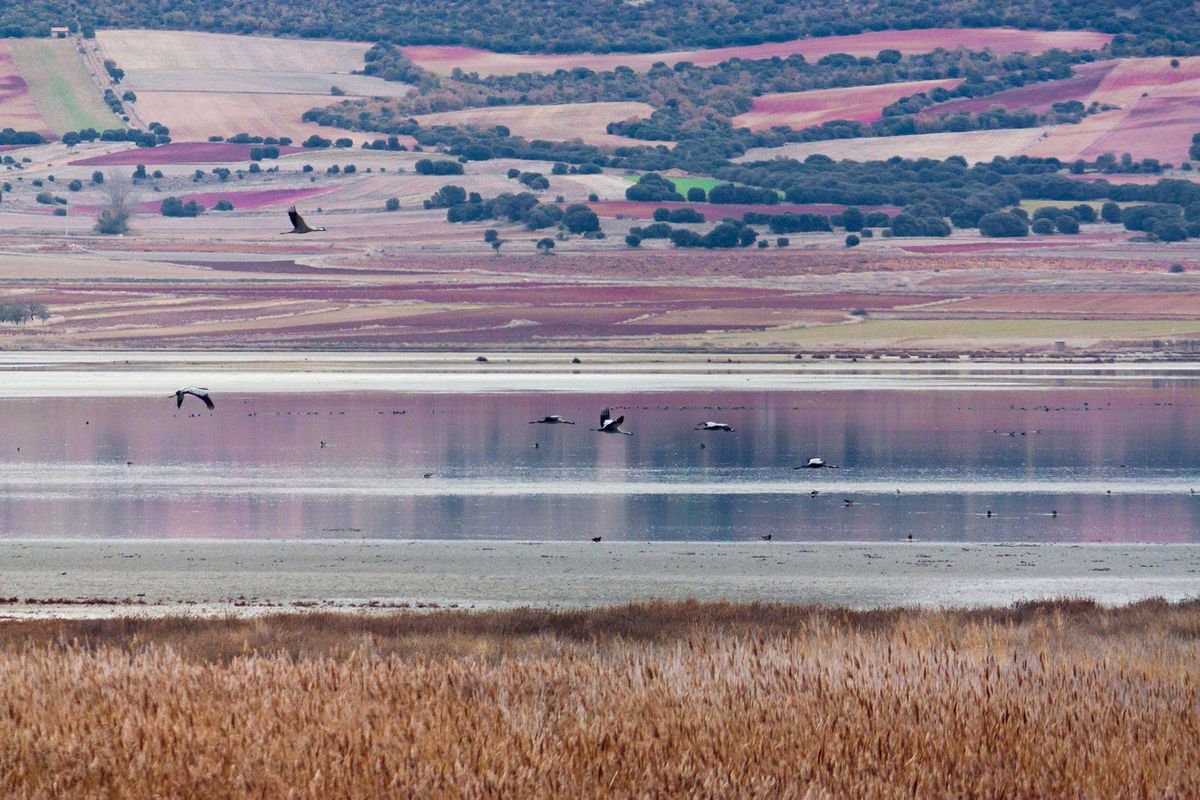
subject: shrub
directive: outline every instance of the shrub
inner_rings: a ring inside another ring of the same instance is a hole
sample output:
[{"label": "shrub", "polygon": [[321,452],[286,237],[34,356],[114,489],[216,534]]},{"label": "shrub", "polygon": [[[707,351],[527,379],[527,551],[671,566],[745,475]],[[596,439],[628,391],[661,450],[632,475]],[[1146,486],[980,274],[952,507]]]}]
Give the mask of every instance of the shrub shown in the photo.
[{"label": "shrub", "polygon": [[662,202],[667,201],[682,202],[684,199],[682,195],[676,191],[674,183],[653,172],[649,172],[640,176],[637,184],[626,189],[626,199],[634,201]]},{"label": "shrub", "polygon": [[565,210],[562,222],[570,232],[578,234],[599,231],[600,225],[597,215],[585,205],[571,205]]},{"label": "shrub", "polygon": [[1122,222],[1122,210],[1118,204],[1110,201],[1103,204],[1101,208],[1101,217],[1105,222],[1114,224]]},{"label": "shrub", "polygon": [[415,170],[418,174],[427,175],[447,175],[464,174],[464,169],[461,163],[455,161],[443,159],[422,159],[416,162]]},{"label": "shrub", "polygon": [[1026,222],[1016,214],[1004,211],[996,211],[983,216],[978,223],[981,236],[997,238],[1018,237],[1028,236],[1029,228]]},{"label": "shrub", "polygon": [[1032,232],[1039,235],[1045,235],[1054,233],[1055,229],[1055,223],[1050,219],[1044,217],[1039,219],[1035,219],[1031,227]]},{"label": "shrub", "polygon": [[213,210],[218,211],[230,211],[234,209],[232,202],[227,199],[220,199],[213,205]]},{"label": "shrub", "polygon": [[1177,242],[1186,240],[1188,237],[1187,231],[1181,222],[1177,220],[1165,220],[1156,223],[1151,230],[1151,231],[1158,240],[1165,242]]},{"label": "shrub", "polygon": [[68,187],[69,191],[76,192],[80,191],[83,185],[81,180],[77,179],[73,179],[68,183]]},{"label": "shrub", "polygon": [[865,223],[865,216],[862,211],[854,207],[848,207],[842,214],[842,224],[846,231],[851,232],[856,232],[861,231]]},{"label": "shrub", "polygon": [[400,206],[400,202],[397,197],[388,198],[385,204],[385,209],[388,211],[395,211],[399,210]]},{"label": "shrub", "polygon": [[634,234],[631,233],[625,236],[625,241],[628,246],[632,248],[636,248],[640,246],[641,242],[641,238]]},{"label": "shrub", "polygon": [[845,244],[847,248],[851,248],[855,247],[859,245],[861,241],[857,235],[853,234],[848,234],[845,239]]},{"label": "shrub", "polygon": [[192,200],[185,203],[176,197],[172,196],[163,200],[160,208],[160,212],[163,216],[172,217],[195,217],[203,213],[204,207]]},{"label": "shrub", "polygon": [[706,202],[707,196],[706,191],[700,187],[692,187],[688,189],[686,197],[689,202],[700,203]]},{"label": "shrub", "polygon": [[1054,220],[1054,224],[1058,232],[1064,234],[1078,234],[1080,230],[1080,224],[1074,216],[1064,214],[1059,216]]},{"label": "shrub", "polygon": [[1168,271],[1173,274],[1180,274],[1185,272],[1185,268],[1183,264],[1175,263],[1170,266]]},{"label": "shrub", "polygon": [[786,237],[780,237],[776,239],[776,247],[780,248],[784,248],[790,246],[790,239]]}]

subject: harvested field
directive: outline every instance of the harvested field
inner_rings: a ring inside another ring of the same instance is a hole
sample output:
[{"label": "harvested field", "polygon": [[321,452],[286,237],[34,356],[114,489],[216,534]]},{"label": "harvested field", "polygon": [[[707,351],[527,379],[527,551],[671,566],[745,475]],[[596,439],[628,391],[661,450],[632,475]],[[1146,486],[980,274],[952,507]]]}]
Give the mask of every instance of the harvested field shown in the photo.
[{"label": "harvested field", "polygon": [[362,43],[285,39],[178,31],[102,30],[96,36],[104,56],[112,58],[127,72],[123,85],[136,90],[139,98],[136,107],[141,118],[158,120],[169,127],[175,140],[204,140],[211,136],[246,132],[257,135],[290,136],[298,142],[314,132],[329,136],[331,130],[299,121],[305,110],[331,103],[331,87],[336,86],[349,96],[401,96],[409,90],[408,85],[350,73],[363,69],[363,56],[370,46]]},{"label": "harvested field", "polygon": [[[173,142],[153,148],[137,148],[71,161],[72,166],[93,166],[190,164],[205,165],[249,161],[251,150],[259,146],[224,142]],[[300,146],[279,147],[280,154],[285,155],[304,151]]]},{"label": "harvested field", "polygon": [[888,84],[772,94],[754,98],[752,110],[733,118],[734,127],[746,127],[754,131],[767,130],[773,127],[784,126],[798,130],[836,120],[849,120],[867,123],[880,119],[884,107],[904,97],[929,92],[937,88],[952,88],[961,83],[960,79],[917,81]]},{"label": "harvested field", "polygon": [[702,67],[733,59],[764,59],[800,54],[812,62],[828,54],[843,53],[859,56],[874,56],[882,49],[896,49],[908,54],[927,53],[939,48],[954,49],[961,46],[975,50],[990,49],[998,55],[1021,51],[1036,53],[1054,48],[1071,49],[1098,49],[1111,40],[1111,35],[1081,31],[1047,32],[999,28],[959,29],[933,29],[871,32],[853,35],[803,39],[777,43],[673,52],[588,54],[520,54],[498,53],[469,47],[423,45],[402,48],[406,55],[417,64],[432,71],[448,74],[456,67],[483,75],[502,75],[526,72],[550,72],[582,66],[595,70],[611,70],[618,66],[626,66],[639,71],[648,70],[654,63],[664,62],[670,65],[686,61]]},{"label": "harvested field", "polygon": [[[651,220],[655,210],[661,208],[685,208],[697,211],[705,215],[706,221],[715,221],[728,217],[739,217],[748,212],[773,214],[794,213],[817,213],[831,215],[840,213],[847,207],[833,204],[798,204],[782,203],[771,205],[652,202],[613,200],[586,204],[601,218],[619,217],[641,220]],[[898,213],[899,209],[893,206],[861,206],[862,211],[883,211],[889,214]]]},{"label": "harvested field", "polygon": [[1194,96],[1176,97],[1152,97],[1140,101],[1112,129],[1097,136],[1095,140],[1079,153],[1079,157],[1091,160],[1105,153],[1132,153],[1136,159],[1152,157],[1175,164],[1187,159],[1192,136],[1197,132],[1197,122],[1200,118],[1200,97]]},{"label": "harvested field", "polygon": [[1049,128],[956,132],[902,136],[847,139],[789,144],[773,148],[755,148],[732,160],[742,162],[788,158],[803,159],[814,154],[824,154],[836,160],[849,159],[862,161],[886,159],[898,155],[909,158],[930,158],[943,159],[953,155],[961,156],[971,163],[990,160],[997,155],[1008,157],[1023,154],[1029,154],[1035,144],[1048,134]]},{"label": "harvested field", "polygon": [[423,126],[442,124],[449,125],[507,126],[513,134],[527,137],[563,141],[580,140],[586,143],[602,146],[622,146],[639,145],[645,143],[626,137],[606,133],[606,125],[611,122],[647,117],[654,111],[650,105],[638,102],[601,102],[534,106],[507,106],[420,115],[414,118]]},{"label": "harvested field", "polygon": [[1037,84],[978,99],[955,101],[923,111],[925,115],[961,110],[981,111],[996,105],[1042,109],[1062,100],[1078,100],[1086,105],[1097,102],[1119,108],[1089,116],[1078,124],[1015,130],[979,131],[840,140],[755,149],[737,160],[745,161],[783,157],[802,158],[818,152],[837,159],[873,160],[892,156],[942,158],[958,154],[971,162],[984,161],[998,155],[1008,157],[1022,154],[1060,158],[1066,162],[1081,158],[1091,160],[1104,153],[1130,153],[1135,159],[1154,158],[1174,165],[1186,159],[1200,109],[1200,58],[1179,59],[1179,67],[1171,67],[1169,58],[1132,58],[1080,66],[1077,75],[1064,81]]},{"label": "harvested field", "polygon": [[112,113],[102,99],[102,91],[85,67],[83,59],[72,40],[41,40],[24,39],[12,41],[9,45],[14,60],[28,84],[34,102],[47,127],[55,134],[92,127],[98,130],[123,127],[123,123]]},{"label": "harvested field", "polygon": [[963,111],[980,113],[999,106],[1011,109],[1027,108],[1040,112],[1048,110],[1053,104],[1075,100],[1088,104],[1090,96],[1119,63],[1116,59],[1074,66],[1075,75],[1066,79],[1029,85],[978,98],[965,98],[936,105],[919,112],[917,116],[932,116]]},{"label": "harvested field", "polygon": [[173,139],[181,141],[203,141],[212,135],[228,136],[241,132],[265,136],[288,136],[300,142],[313,133],[328,137],[334,130],[300,121],[304,111],[323,104],[325,98],[318,99],[311,95],[285,94],[252,94],[236,92],[146,92],[139,92],[138,110],[143,117],[161,122],[169,127]]},{"label": "harvested field", "polygon": [[969,314],[973,315],[1030,314],[1059,317],[1127,317],[1133,319],[1165,318],[1194,319],[1200,316],[1200,292],[1168,292],[1158,293],[1136,292],[1047,292],[1032,294],[1000,294],[939,303],[934,313],[938,315]]},{"label": "harvested field", "polygon": [[335,85],[346,96],[374,97],[403,97],[412,88],[407,84],[389,81],[370,76],[320,72],[253,71],[241,69],[203,69],[141,69],[129,71],[122,85],[135,89],[139,94],[144,91],[216,91],[256,94],[305,94],[324,99],[329,97]]},{"label": "harvested field", "polygon": [[593,610],[274,615],[257,618],[9,622],[0,627],[0,753],[13,768],[0,773],[0,790],[10,796],[220,796],[375,797],[404,792],[431,797],[478,794],[580,797],[610,795],[941,797],[1190,796],[1200,791],[1200,713],[1193,634],[1200,625],[1196,604],[1153,601],[1107,610],[1085,601],[1059,601],[977,611],[853,611],[798,606],[656,603]]},{"label": "harvested field", "polygon": [[371,45],[364,43],[290,39],[195,32],[159,30],[97,30],[96,39],[106,57],[112,58],[126,71],[145,69],[189,70],[228,69],[232,63],[238,65],[239,70],[252,72],[349,73],[362,68],[364,55]]},{"label": "harvested field", "polygon": [[35,131],[44,134],[51,133],[36,104],[28,86],[13,55],[11,41],[0,41],[0,117],[5,127],[11,127],[17,130]]}]

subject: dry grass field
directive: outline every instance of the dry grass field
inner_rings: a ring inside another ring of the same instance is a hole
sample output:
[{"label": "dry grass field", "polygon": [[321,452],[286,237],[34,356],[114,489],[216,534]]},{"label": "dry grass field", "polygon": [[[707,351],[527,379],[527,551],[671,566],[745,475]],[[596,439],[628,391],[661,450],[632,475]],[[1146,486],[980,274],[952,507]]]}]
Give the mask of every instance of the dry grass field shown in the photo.
[{"label": "dry grass field", "polygon": [[0,117],[5,125],[20,130],[31,130],[44,133],[48,131],[47,123],[43,118],[35,102],[28,85],[14,57],[11,41],[0,42]]},{"label": "dry grass field", "polygon": [[648,796],[795,797],[1190,797],[1200,791],[1200,685],[1197,681],[1200,606],[1151,601],[1111,610],[1080,600],[975,611],[886,610],[870,612],[791,606],[657,603],[584,611],[405,612],[365,616],[318,614],[250,618],[7,622],[0,627],[0,788],[5,796],[414,797],[510,796],[551,797]]},{"label": "dry grass field", "polygon": [[505,125],[515,134],[529,138],[568,141],[578,139],[586,143],[608,147],[631,146],[643,143],[630,138],[608,134],[605,127],[611,122],[649,117],[653,110],[648,104],[637,102],[600,102],[529,106],[511,106],[463,110],[420,115],[415,118],[422,126],[445,125],[475,125],[482,126]]},{"label": "dry grass field", "polygon": [[127,74],[122,86],[136,91],[139,98],[135,108],[143,119],[160,121],[170,128],[175,141],[203,141],[212,135],[226,136],[241,132],[271,136],[289,136],[299,141],[315,132],[328,137],[334,132],[299,120],[304,111],[334,102],[330,92],[334,85],[350,96],[399,96],[409,91],[407,85],[350,73],[363,69],[363,55],[370,46],[364,43],[285,39],[178,31],[102,30],[96,35],[103,57],[112,58]]},{"label": "dry grass field", "polygon": [[96,39],[106,57],[112,58],[127,72],[143,69],[195,70],[202,69],[228,69],[233,65],[242,70],[259,71],[347,73],[363,68],[363,56],[371,45],[364,43],[290,39],[181,31],[120,29],[97,30]]},{"label": "dry grass field", "polygon": [[210,136],[229,136],[241,132],[264,136],[288,136],[299,142],[314,133],[327,137],[342,133],[314,124],[302,122],[301,117],[305,111],[325,103],[327,97],[291,93],[265,94],[229,91],[188,92],[184,91],[140,91],[137,111],[147,118],[157,120],[168,126],[175,141],[204,141]]},{"label": "dry grass field", "polygon": [[[123,127],[123,123],[108,109],[102,99],[102,92],[88,72],[73,40],[16,40],[9,44],[13,60],[27,83],[31,97],[48,129],[55,134],[91,127],[101,130],[108,128]],[[18,121],[5,118],[5,125],[19,128]]]}]

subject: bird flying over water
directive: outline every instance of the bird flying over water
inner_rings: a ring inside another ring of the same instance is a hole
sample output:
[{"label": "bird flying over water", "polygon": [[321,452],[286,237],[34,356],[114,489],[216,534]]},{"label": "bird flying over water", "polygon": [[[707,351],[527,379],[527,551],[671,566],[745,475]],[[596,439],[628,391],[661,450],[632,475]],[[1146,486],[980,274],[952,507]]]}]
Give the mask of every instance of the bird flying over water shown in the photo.
[{"label": "bird flying over water", "polygon": [[327,230],[323,227],[314,228],[309,226],[297,210],[295,206],[291,206],[288,210],[289,219],[293,226],[293,230],[284,232],[280,235],[293,234],[305,234],[315,232],[322,232]]},{"label": "bird flying over water", "polygon": [[614,419],[611,416],[610,409],[606,408],[602,412],[600,418],[600,427],[594,430],[598,432],[613,434],[620,434],[632,436],[632,433],[621,429],[619,426],[623,423],[625,419],[623,415]]},{"label": "bird flying over water", "polygon": [[693,430],[712,431],[724,431],[731,432],[735,429],[730,425],[726,423],[710,421],[705,421],[698,424]]},{"label": "bird flying over water", "polygon": [[825,463],[822,458],[812,457],[805,464],[792,468],[795,469],[817,469],[824,468],[835,469],[839,468],[838,466]]},{"label": "bird flying over water", "polygon": [[528,424],[564,424],[573,425],[577,423],[565,419],[560,415],[548,415],[539,420],[533,420]]},{"label": "bird flying over water", "polygon": [[175,391],[174,394],[177,404],[177,408],[181,407],[186,395],[192,395],[203,401],[207,408],[211,411],[215,406],[207,389],[202,387],[185,387]]}]

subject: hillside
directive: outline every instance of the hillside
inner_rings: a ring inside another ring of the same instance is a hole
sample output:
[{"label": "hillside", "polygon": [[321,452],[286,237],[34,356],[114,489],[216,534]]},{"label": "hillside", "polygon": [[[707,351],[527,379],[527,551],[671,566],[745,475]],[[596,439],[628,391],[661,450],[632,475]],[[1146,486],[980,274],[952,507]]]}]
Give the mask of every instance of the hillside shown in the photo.
[{"label": "hillside", "polygon": [[[185,11],[169,0],[97,0],[74,8],[77,18],[66,20],[84,29],[157,27],[231,33],[254,33],[290,37],[470,46],[506,52],[647,52],[753,44],[881,30],[908,30],[947,27],[975,28],[1008,27],[1042,31],[1089,30],[1122,35],[1122,54],[1191,54],[1200,46],[1200,25],[1188,3],[1166,0],[1131,11],[1122,0],[1106,0],[1085,4],[1052,0],[959,0],[933,5],[915,0],[867,0],[853,7],[810,0],[780,4],[769,0],[744,0],[732,14],[728,4],[714,0],[653,0],[643,3],[572,4],[549,0],[518,0],[514,2],[443,0],[366,5],[356,0],[331,0],[306,7],[300,15],[293,4],[279,0],[237,0],[231,3],[200,0]],[[61,6],[48,0],[32,0],[0,11],[0,28],[10,35],[41,36],[63,20]]]}]

